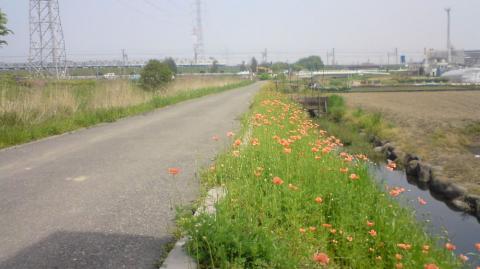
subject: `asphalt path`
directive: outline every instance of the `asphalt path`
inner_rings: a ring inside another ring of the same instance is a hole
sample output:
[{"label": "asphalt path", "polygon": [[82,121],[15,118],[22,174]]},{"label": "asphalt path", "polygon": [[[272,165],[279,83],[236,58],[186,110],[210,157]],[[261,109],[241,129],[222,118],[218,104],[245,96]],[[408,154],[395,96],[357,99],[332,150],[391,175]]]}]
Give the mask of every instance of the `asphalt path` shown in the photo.
[{"label": "asphalt path", "polygon": [[[46,139],[0,151],[0,269],[37,268],[152,268],[162,253],[163,246],[172,238],[174,210],[172,205],[194,201],[199,193],[198,170],[209,164],[218,152],[232,142],[225,134],[231,130],[238,130],[240,116],[246,111],[261,83],[184,102],[148,113]],[[167,172],[169,167],[180,167],[180,173],[174,177]],[[214,141],[213,136],[219,136],[219,141]]]}]

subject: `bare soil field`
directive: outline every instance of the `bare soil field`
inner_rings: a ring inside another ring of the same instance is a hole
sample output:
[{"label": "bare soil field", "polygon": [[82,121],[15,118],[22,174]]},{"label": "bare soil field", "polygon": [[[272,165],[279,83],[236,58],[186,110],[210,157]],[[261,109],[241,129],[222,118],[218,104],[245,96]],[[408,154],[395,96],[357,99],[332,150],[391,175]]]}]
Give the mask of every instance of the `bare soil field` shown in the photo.
[{"label": "bare soil field", "polygon": [[356,93],[342,94],[345,98],[348,106],[352,108],[361,108],[367,111],[380,112],[388,121],[394,125],[395,135],[391,139],[405,152],[417,154],[425,160],[443,170],[443,175],[464,186],[471,192],[480,194],[480,158],[475,158],[475,149],[480,147],[480,91],[462,91],[460,92],[411,92],[379,93]]}]

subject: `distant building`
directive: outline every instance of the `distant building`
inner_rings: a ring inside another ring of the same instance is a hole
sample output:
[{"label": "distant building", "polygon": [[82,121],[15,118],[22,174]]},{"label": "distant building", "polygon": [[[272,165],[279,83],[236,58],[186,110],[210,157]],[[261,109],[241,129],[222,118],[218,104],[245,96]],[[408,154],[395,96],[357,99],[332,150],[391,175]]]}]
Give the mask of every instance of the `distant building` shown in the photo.
[{"label": "distant building", "polygon": [[465,66],[469,67],[473,67],[477,66],[480,67],[480,50],[467,50],[465,51],[464,52],[465,56],[464,60],[465,62]]},{"label": "distant building", "polygon": [[463,50],[452,50],[451,57],[451,62],[448,61],[448,52],[431,49],[425,51],[425,59],[423,64],[423,68],[426,75],[435,76],[439,76],[443,73],[450,70],[455,69],[467,67],[472,67],[480,63],[480,50],[465,51]]}]

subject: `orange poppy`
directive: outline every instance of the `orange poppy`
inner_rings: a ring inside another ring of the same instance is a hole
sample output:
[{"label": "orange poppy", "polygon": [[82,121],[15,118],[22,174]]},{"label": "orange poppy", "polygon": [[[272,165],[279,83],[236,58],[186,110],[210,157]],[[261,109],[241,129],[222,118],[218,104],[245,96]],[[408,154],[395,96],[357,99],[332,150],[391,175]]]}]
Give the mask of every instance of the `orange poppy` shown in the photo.
[{"label": "orange poppy", "polygon": [[326,223],[321,225],[326,228],[331,228],[332,226],[333,225],[329,224]]},{"label": "orange poppy", "polygon": [[375,223],[373,222],[371,222],[367,220],[367,226],[371,227],[375,225]]},{"label": "orange poppy", "polygon": [[425,200],[420,197],[417,198],[420,205],[426,205],[427,203]]},{"label": "orange poppy", "polygon": [[168,168],[168,173],[175,176],[176,175],[180,173],[180,169],[178,168]]},{"label": "orange poppy", "polygon": [[353,180],[358,180],[360,177],[357,175],[353,173],[350,175],[350,179]]},{"label": "orange poppy", "polygon": [[346,174],[347,173],[349,169],[346,167],[344,168],[340,168],[340,172]]},{"label": "orange poppy", "polygon": [[395,265],[395,269],[403,269],[403,264],[402,263],[398,263]]},{"label": "orange poppy", "polygon": [[450,243],[446,243],[445,246],[446,249],[450,251],[452,251],[456,249],[456,246]]},{"label": "orange poppy", "polygon": [[303,228],[299,228],[299,232],[303,234],[304,233],[306,232],[306,229]]},{"label": "orange poppy", "polygon": [[251,144],[254,146],[256,146],[260,145],[260,143],[258,139],[256,138],[253,139]]},{"label": "orange poppy", "polygon": [[310,226],[309,229],[311,232],[315,232],[316,231],[316,227],[312,226]]},{"label": "orange poppy", "polygon": [[236,139],[234,143],[234,146],[240,146],[242,143],[243,142],[239,139]]},{"label": "orange poppy", "polygon": [[329,261],[329,258],[327,254],[323,253],[315,253],[313,257],[313,260],[318,263],[322,265],[328,265]]},{"label": "orange poppy", "polygon": [[439,267],[437,265],[432,263],[433,264],[426,264],[424,265],[424,269],[439,269]]},{"label": "orange poppy", "polygon": [[219,137],[217,135],[213,135],[215,136],[212,136],[212,140],[217,141],[219,140]]},{"label": "orange poppy", "polygon": [[282,151],[286,154],[290,154],[292,150],[291,148],[284,148],[284,151]]},{"label": "orange poppy", "polygon": [[320,197],[316,197],[315,200],[315,202],[319,204],[323,203],[323,199]]},{"label": "orange poppy", "polygon": [[462,262],[465,262],[469,260],[469,258],[465,255],[461,254],[460,253],[459,258]]},{"label": "orange poppy", "polygon": [[407,250],[411,249],[411,244],[402,243],[398,243],[400,244],[397,244],[397,248],[398,247],[402,249]]},{"label": "orange poppy", "polygon": [[377,232],[376,231],[372,229],[372,230],[369,231],[369,234],[373,237],[377,236]]},{"label": "orange poppy", "polygon": [[272,179],[272,183],[276,185],[281,185],[285,182],[279,177],[275,177]]},{"label": "orange poppy", "polygon": [[402,260],[403,256],[402,255],[397,253],[396,255],[395,253],[395,258],[398,260]]},{"label": "orange poppy", "polygon": [[232,131],[228,131],[230,132],[227,132],[227,137],[233,137],[235,135]]},{"label": "orange poppy", "polygon": [[476,250],[479,251],[480,251],[480,243],[476,243],[475,246]]}]

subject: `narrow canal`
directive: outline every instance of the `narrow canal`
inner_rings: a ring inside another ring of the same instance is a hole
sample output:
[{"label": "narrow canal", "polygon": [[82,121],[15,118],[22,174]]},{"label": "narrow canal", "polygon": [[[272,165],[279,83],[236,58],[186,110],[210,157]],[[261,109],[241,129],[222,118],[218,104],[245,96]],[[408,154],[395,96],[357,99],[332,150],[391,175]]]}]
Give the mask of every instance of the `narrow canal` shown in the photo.
[{"label": "narrow canal", "polygon": [[[455,251],[457,255],[462,254],[469,256],[468,266],[480,266],[480,260],[479,253],[475,248],[475,244],[480,242],[480,221],[475,217],[466,213],[453,210],[442,201],[438,200],[432,196],[428,190],[423,190],[408,182],[405,172],[400,170],[390,171],[383,165],[372,165],[371,169],[371,173],[376,177],[380,184],[395,187],[402,187],[407,190],[397,198],[402,205],[412,208],[414,210],[417,220],[426,224],[427,231],[434,236],[442,238],[444,242],[448,238],[457,247]],[[427,202],[420,205],[419,198]]]}]

